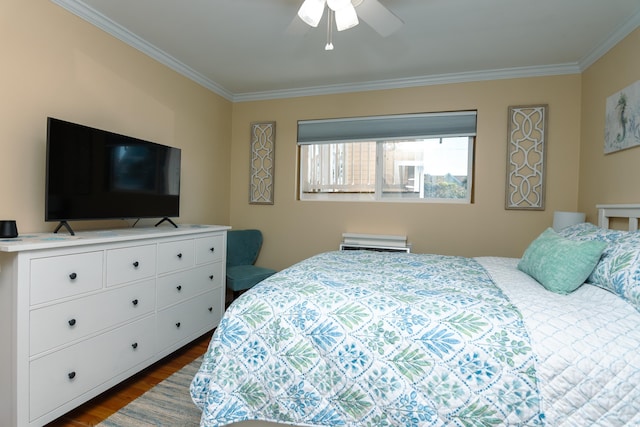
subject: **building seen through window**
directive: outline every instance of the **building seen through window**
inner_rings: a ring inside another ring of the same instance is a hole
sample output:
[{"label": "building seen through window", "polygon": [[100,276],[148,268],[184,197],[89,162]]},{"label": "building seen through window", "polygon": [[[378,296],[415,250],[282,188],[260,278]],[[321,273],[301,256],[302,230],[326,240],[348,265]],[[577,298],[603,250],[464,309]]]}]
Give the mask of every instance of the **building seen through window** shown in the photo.
[{"label": "building seen through window", "polygon": [[328,199],[333,200],[445,200],[469,202],[471,187],[471,172],[474,137],[453,137],[376,142],[348,142],[328,144],[309,144],[301,147],[301,199],[306,200]]}]

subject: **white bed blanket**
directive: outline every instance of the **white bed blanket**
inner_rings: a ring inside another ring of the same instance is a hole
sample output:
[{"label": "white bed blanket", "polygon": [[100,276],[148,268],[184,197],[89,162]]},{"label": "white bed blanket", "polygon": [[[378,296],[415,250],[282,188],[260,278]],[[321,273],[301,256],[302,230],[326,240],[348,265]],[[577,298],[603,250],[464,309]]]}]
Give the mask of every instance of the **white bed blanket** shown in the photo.
[{"label": "white bed blanket", "polygon": [[555,294],[546,290],[533,279],[516,269],[518,259],[485,257],[477,259],[490,274],[495,282],[520,310],[532,341],[532,345],[538,359],[537,369],[547,425],[562,427],[589,426],[640,426],[640,314],[635,308],[610,292],[591,285],[584,285],[572,294],[565,296]]}]

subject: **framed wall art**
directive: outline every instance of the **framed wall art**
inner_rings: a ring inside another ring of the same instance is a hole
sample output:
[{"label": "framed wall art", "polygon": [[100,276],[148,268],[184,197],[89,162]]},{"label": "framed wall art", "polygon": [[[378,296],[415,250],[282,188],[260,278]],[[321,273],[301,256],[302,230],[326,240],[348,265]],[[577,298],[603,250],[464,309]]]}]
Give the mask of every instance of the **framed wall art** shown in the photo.
[{"label": "framed wall art", "polygon": [[640,80],[639,80],[607,98],[606,103],[605,133],[604,140],[604,153],[607,154],[637,146],[640,146]]},{"label": "framed wall art", "polygon": [[545,210],[545,164],[546,154],[548,105],[544,105],[512,106],[508,107],[508,131],[506,192],[505,209],[534,210]]},{"label": "framed wall art", "polygon": [[274,203],[275,139],[276,122],[257,122],[251,124],[250,155],[250,177],[249,204],[265,204],[269,205]]}]

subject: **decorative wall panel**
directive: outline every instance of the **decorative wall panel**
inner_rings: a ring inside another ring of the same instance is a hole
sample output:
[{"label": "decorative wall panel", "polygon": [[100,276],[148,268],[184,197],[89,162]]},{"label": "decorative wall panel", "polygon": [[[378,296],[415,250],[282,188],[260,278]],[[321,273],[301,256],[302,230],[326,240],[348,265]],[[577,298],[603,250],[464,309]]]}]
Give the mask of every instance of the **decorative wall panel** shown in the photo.
[{"label": "decorative wall panel", "polygon": [[249,204],[274,204],[274,170],[275,166],[274,162],[275,146],[275,122],[251,123],[250,176]]},{"label": "decorative wall panel", "polygon": [[545,196],[545,165],[547,134],[547,105],[533,105],[531,106],[511,106],[508,110],[508,121],[507,174],[505,208],[510,209],[537,210],[544,210]]}]

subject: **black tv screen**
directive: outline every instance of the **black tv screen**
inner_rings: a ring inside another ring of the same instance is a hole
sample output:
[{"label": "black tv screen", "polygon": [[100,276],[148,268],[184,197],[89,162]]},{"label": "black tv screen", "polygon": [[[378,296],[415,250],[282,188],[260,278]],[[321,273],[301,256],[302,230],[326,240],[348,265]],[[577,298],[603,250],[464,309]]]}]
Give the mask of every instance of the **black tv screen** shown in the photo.
[{"label": "black tv screen", "polygon": [[45,221],[95,220],[99,219],[164,218],[179,216],[180,192],[180,171],[181,153],[179,149],[49,117],[47,123],[47,136]]}]

